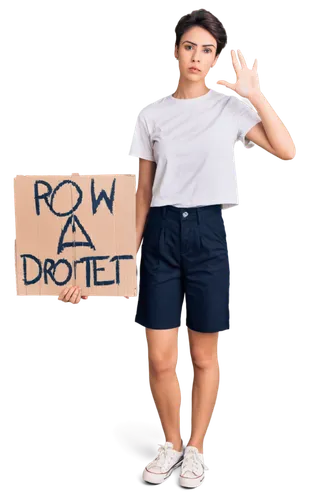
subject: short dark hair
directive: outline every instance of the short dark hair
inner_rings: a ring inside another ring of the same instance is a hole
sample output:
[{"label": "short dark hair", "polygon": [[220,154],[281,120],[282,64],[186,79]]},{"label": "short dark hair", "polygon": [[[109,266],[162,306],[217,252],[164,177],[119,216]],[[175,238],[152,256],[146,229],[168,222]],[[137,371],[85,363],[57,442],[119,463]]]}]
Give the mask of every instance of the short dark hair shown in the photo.
[{"label": "short dark hair", "polygon": [[225,30],[221,22],[210,12],[204,9],[198,9],[200,10],[195,10],[188,14],[184,16],[179,20],[177,25],[175,29],[176,35],[176,40],[175,45],[179,48],[180,39],[185,32],[190,29],[194,26],[199,26],[207,30],[215,39],[217,43],[217,47],[215,56],[219,55],[222,50],[227,44],[227,35]]}]

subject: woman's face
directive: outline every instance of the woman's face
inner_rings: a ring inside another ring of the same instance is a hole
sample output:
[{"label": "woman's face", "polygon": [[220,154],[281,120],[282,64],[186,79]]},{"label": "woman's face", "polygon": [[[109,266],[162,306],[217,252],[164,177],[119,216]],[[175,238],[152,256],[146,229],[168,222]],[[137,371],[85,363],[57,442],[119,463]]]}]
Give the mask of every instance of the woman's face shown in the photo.
[{"label": "woman's face", "polygon": [[[206,30],[196,25],[184,33],[181,38],[179,44],[179,48],[175,46],[175,56],[179,61],[179,68],[182,77],[192,81],[196,81],[204,79],[211,67],[213,67],[217,61],[218,57],[215,57],[217,47],[217,43],[214,37]],[[199,71],[190,71],[191,65],[199,69]]]}]

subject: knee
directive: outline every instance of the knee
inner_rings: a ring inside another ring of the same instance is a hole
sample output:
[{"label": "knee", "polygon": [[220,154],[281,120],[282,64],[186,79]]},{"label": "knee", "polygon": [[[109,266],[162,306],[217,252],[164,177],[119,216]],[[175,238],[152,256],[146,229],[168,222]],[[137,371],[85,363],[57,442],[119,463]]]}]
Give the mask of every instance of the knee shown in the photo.
[{"label": "knee", "polygon": [[205,370],[212,368],[214,365],[215,367],[218,362],[217,355],[214,351],[214,353],[208,353],[202,350],[198,349],[194,349],[191,353],[191,357],[194,369],[198,369]]},{"label": "knee", "polygon": [[156,376],[161,376],[171,374],[175,372],[177,363],[177,359],[173,356],[160,354],[156,354],[152,355],[149,355],[149,368],[151,373]]}]

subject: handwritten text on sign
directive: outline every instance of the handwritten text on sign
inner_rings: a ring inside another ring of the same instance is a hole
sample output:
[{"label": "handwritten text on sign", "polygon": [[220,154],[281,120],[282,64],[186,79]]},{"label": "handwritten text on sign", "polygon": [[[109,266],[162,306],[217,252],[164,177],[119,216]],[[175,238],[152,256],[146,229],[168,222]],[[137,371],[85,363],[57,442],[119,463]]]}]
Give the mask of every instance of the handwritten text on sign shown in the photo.
[{"label": "handwritten text on sign", "polygon": [[[49,256],[41,258],[32,252],[19,253],[22,265],[22,277],[24,286],[36,284],[42,280],[43,284],[47,285],[51,282],[58,286],[64,286],[74,278],[76,280],[78,271],[82,265],[80,276],[84,276],[84,287],[101,287],[115,284],[119,285],[121,281],[120,266],[121,261],[134,259],[133,254],[99,255],[99,246],[95,243],[93,234],[96,224],[90,222],[90,230],[87,230],[84,219],[98,216],[98,212],[102,209],[104,222],[110,216],[114,216],[114,204],[116,196],[116,176],[113,180],[109,194],[102,188],[96,189],[95,178],[86,179],[85,190],[81,189],[79,180],[67,179],[61,180],[54,188],[47,180],[35,178],[33,185],[33,216],[41,217],[48,211],[49,216],[61,219],[61,225],[58,236],[51,241],[55,242],[53,251],[59,258]],[[102,279],[105,268],[100,265],[111,263],[115,266],[114,279]],[[99,241],[103,240],[104,244],[101,246],[111,247],[105,244],[106,238],[110,238],[110,223],[108,222],[103,225],[104,230],[99,235]],[[76,251],[79,246],[90,250],[76,259]],[[67,258],[63,255],[67,249],[75,249],[75,253]],[[78,214],[79,209],[84,204],[84,211],[81,220]],[[72,201],[69,206],[63,207],[67,203],[61,203],[63,199]],[[100,221],[97,227],[101,226]]]}]

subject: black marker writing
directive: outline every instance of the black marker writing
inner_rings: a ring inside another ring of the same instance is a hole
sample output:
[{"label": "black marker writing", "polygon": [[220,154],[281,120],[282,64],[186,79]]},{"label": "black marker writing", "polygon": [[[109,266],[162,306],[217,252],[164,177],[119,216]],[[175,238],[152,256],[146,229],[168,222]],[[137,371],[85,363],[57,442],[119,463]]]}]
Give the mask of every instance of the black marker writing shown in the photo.
[{"label": "black marker writing", "polygon": [[115,196],[115,183],[116,179],[114,179],[112,184],[110,196],[110,199],[108,198],[106,193],[104,189],[102,189],[97,199],[96,200],[95,191],[95,183],[94,179],[91,179],[91,193],[92,209],[92,213],[95,214],[99,205],[101,200],[104,198],[105,202],[108,207],[111,214],[113,214],[113,204]]},{"label": "black marker writing", "polygon": [[[37,283],[43,278],[44,284],[47,285],[51,281],[60,286],[64,285],[70,281],[74,272],[74,276],[76,279],[76,268],[78,264],[85,264],[86,272],[85,271],[86,279],[85,287],[98,286],[103,286],[116,284],[120,284],[120,261],[123,260],[134,259],[133,255],[119,255],[111,257],[109,256],[92,256],[84,257],[78,260],[74,261],[74,271],[73,271],[71,263],[65,259],[60,259],[56,262],[50,258],[46,258],[43,264],[39,258],[31,254],[21,254],[20,256],[23,260],[23,281],[25,286]],[[97,272],[105,271],[105,267],[97,267],[98,260],[108,260],[110,263],[115,262],[115,280],[103,281],[98,281]],[[56,271],[59,265],[65,266],[67,270],[67,277],[62,281],[57,280],[56,275]],[[36,264],[35,276],[27,276],[27,260],[29,259]],[[91,264],[92,266],[92,273],[91,270]]]},{"label": "black marker writing", "polygon": [[[35,198],[36,214],[40,216],[40,209],[39,200],[44,200],[46,204],[49,208],[52,213],[58,217],[65,217],[72,214],[80,205],[82,201],[82,191],[80,187],[75,182],[68,180],[59,183],[58,185],[52,193],[52,188],[48,182],[44,181],[35,181]],[[72,184],[75,188],[79,194],[78,200],[77,201],[73,208],[72,208],[67,212],[56,212],[53,207],[54,199],[57,191],[66,184]],[[44,184],[47,188],[47,192],[40,194],[38,188],[40,184]],[[49,201],[49,197],[51,193],[51,201]]]},{"label": "black marker writing", "polygon": [[[90,237],[80,222],[76,215],[72,215],[72,216],[68,218],[64,227],[61,232],[58,244],[57,250],[57,254],[60,254],[66,246],[67,247],[86,246],[96,250],[95,246],[94,246]],[[63,241],[68,230],[72,229],[72,233],[76,232],[76,225],[79,226],[82,233],[85,237],[86,241],[71,240],[67,242]]]}]

